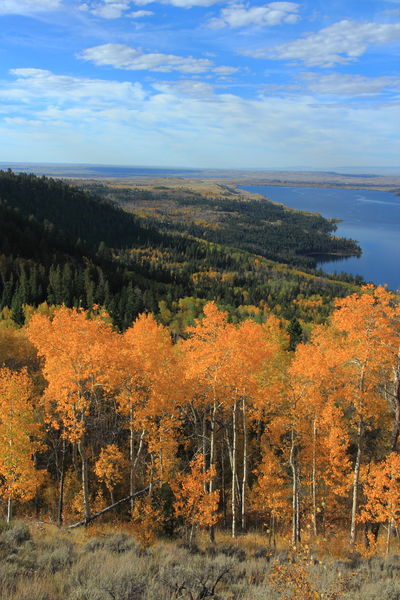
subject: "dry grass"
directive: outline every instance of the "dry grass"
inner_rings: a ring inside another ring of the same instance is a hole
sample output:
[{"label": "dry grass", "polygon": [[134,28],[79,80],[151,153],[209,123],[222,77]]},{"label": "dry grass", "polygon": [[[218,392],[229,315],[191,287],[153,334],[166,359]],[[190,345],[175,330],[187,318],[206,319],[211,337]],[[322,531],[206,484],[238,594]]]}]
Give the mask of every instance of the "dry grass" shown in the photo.
[{"label": "dry grass", "polygon": [[287,539],[280,539],[274,552],[268,547],[263,536],[255,533],[240,537],[233,542],[226,533],[218,533],[216,545],[210,545],[205,535],[199,538],[197,544],[191,550],[178,541],[162,540],[149,549],[142,549],[135,538],[120,526],[98,525],[71,532],[58,530],[51,525],[16,523],[9,527],[0,524],[0,596],[2,600],[262,600],[376,600],[400,600],[400,557],[396,554],[384,559],[381,555],[364,559],[358,554],[335,556],[344,540],[337,539],[328,549],[328,545],[309,543],[293,551]]}]

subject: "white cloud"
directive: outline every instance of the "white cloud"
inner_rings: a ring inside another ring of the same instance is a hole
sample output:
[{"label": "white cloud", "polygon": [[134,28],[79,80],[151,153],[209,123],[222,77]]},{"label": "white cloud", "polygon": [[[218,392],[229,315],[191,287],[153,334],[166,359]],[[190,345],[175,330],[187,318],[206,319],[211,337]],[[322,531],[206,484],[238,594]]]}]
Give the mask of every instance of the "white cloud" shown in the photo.
[{"label": "white cloud", "polygon": [[351,75],[345,74],[334,73],[327,75],[322,75],[315,73],[306,73],[302,75],[302,79],[306,84],[308,89],[312,92],[316,94],[350,97],[361,96],[373,96],[381,93],[386,90],[400,90],[400,79],[386,76],[376,77],[368,77],[352,74]]},{"label": "white cloud", "polygon": [[0,106],[8,120],[0,125],[0,134],[3,142],[0,151],[0,160],[32,160],[31,148],[35,147],[35,160],[47,162],[100,162],[107,163],[229,167],[283,167],[303,163],[325,168],[346,163],[351,164],[379,165],[394,159],[400,151],[398,134],[394,126],[400,106],[335,103],[327,104],[318,103],[312,94],[287,97],[261,96],[257,98],[242,98],[234,94],[218,93],[206,83],[194,81],[157,84],[146,93],[138,83],[110,81],[63,76],[39,69],[14,69],[14,80],[0,82]]},{"label": "white cloud", "polygon": [[164,4],[182,8],[191,8],[195,6],[206,7],[214,5],[222,2],[222,0],[135,0],[135,5],[143,6],[157,2]]},{"label": "white cloud", "polygon": [[100,1],[93,1],[84,3],[80,5],[80,9],[91,13],[97,16],[107,19],[116,19],[121,17],[129,9],[131,2],[128,0],[122,0],[118,1],[112,0],[104,0]]},{"label": "white cloud", "polygon": [[123,44],[106,44],[86,49],[81,53],[80,57],[90,61],[99,66],[110,66],[121,69],[130,70],[148,70],[160,72],[168,72],[176,70],[187,73],[202,73],[210,70],[212,66],[212,62],[207,59],[198,59],[191,57],[180,57],[172,54],[154,53],[144,53],[140,50]]},{"label": "white cloud", "polygon": [[126,11],[129,11],[135,3],[130,0],[97,0],[95,1],[87,2],[80,5],[80,9],[91,13],[97,16],[107,19],[116,19],[124,16],[136,19],[154,15],[153,11],[141,10],[133,11],[129,13]]},{"label": "white cloud", "polygon": [[128,17],[136,19],[154,15],[154,12],[145,10],[137,10],[139,11],[134,11],[130,13],[127,15]]},{"label": "white cloud", "polygon": [[41,12],[56,10],[61,7],[61,0],[0,0],[0,15],[10,14],[19,15],[30,15]]},{"label": "white cloud", "polygon": [[[147,11],[136,11],[126,14],[134,5],[139,6],[146,6],[153,3],[157,0],[90,0],[81,4],[80,9],[91,13],[97,16],[107,19],[116,19],[125,16],[136,18],[140,18],[145,16],[149,16],[154,13]],[[202,6],[206,7],[220,2],[223,0],[158,0],[159,4],[160,3],[183,8],[190,8],[194,6]]]},{"label": "white cloud", "polygon": [[0,89],[0,100],[10,98],[28,104],[34,98],[45,104],[49,102],[63,105],[68,102],[85,101],[91,102],[92,106],[101,107],[111,102],[120,101],[127,103],[134,103],[144,98],[145,94],[140,83],[121,82],[56,75],[47,70],[31,68],[18,68],[10,71],[16,77],[16,81],[11,85]]},{"label": "white cloud", "polygon": [[225,76],[233,74],[239,71],[240,69],[235,67],[225,66],[218,66],[220,67],[215,67],[213,68],[213,72],[219,75]]},{"label": "white cloud", "polygon": [[90,61],[99,66],[111,66],[115,68],[127,70],[146,70],[158,72],[164,72],[179,71],[183,73],[189,73],[198,74],[213,71],[219,74],[230,74],[238,70],[232,67],[215,67],[211,60],[202,58],[182,57],[176,55],[160,53],[146,53],[138,49],[122,44],[112,44],[110,43],[86,49],[78,57]]},{"label": "white cloud", "polygon": [[213,86],[205,82],[189,80],[183,80],[176,82],[167,82],[157,83],[153,85],[154,89],[160,92],[170,94],[176,94],[176,93],[193,98],[200,99],[211,98],[214,94],[214,90]]},{"label": "white cloud", "polygon": [[336,64],[346,64],[355,60],[361,56],[373,45],[383,45],[400,40],[400,23],[391,24],[365,23],[360,23],[349,20],[343,20],[317,32],[291,42],[262,50],[250,54],[256,57],[268,57],[291,60],[300,60],[310,66],[330,67]]},{"label": "white cloud", "polygon": [[231,27],[236,28],[253,25],[260,26],[275,26],[284,23],[295,24],[299,19],[298,11],[299,9],[299,4],[291,2],[273,2],[265,5],[249,7],[244,4],[234,4],[222,9],[219,17],[211,20],[209,23],[210,27],[215,28]]}]

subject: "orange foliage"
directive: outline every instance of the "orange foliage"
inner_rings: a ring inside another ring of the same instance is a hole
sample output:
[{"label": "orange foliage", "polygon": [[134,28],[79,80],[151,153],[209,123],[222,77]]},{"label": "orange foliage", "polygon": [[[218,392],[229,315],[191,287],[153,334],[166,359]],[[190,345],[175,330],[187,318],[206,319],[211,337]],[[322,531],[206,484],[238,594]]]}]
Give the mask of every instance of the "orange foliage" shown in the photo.
[{"label": "orange foliage", "polygon": [[175,497],[174,508],[175,514],[182,517],[187,524],[203,527],[207,527],[215,525],[218,520],[217,509],[218,511],[219,493],[218,489],[208,494],[205,490],[205,483],[215,476],[215,468],[204,470],[204,457],[200,453],[191,463],[190,467],[191,469],[190,473],[178,475],[172,487]]},{"label": "orange foliage", "polygon": [[372,466],[366,480],[364,490],[367,500],[362,513],[361,520],[368,521],[372,520],[381,523],[394,523],[397,527],[400,523],[400,455],[396,453],[390,453],[383,462]]},{"label": "orange foliage", "polygon": [[43,371],[48,384],[45,394],[46,412],[54,428],[62,425],[70,441],[80,441],[85,431],[85,420],[90,411],[91,404],[97,400],[101,386],[106,387],[107,381],[105,374],[113,361],[117,338],[110,325],[100,318],[89,319],[86,311],[61,307],[55,311],[53,319],[41,314],[33,315],[27,327],[28,336],[37,348],[39,353],[45,360]]},{"label": "orange foliage", "polygon": [[1,479],[0,494],[4,499],[15,499],[25,502],[31,499],[34,495],[43,478],[42,473],[34,467],[33,454],[42,448],[42,444],[38,440],[40,433],[39,427],[35,422],[35,407],[32,399],[33,385],[25,369],[18,373],[3,367],[0,371],[0,475]]},{"label": "orange foliage", "polygon": [[150,496],[136,501],[131,514],[132,528],[135,536],[143,547],[149,547],[155,543],[157,535],[162,527],[164,520],[163,511],[152,503],[152,499]]},{"label": "orange foliage", "polygon": [[[139,484],[170,484],[175,495],[174,512],[190,526],[211,527],[218,521],[219,492],[215,486],[224,490],[222,502],[231,503],[232,524],[242,518],[243,529],[248,496],[254,509],[281,523],[292,513],[292,522],[300,528],[311,518],[315,532],[328,530],[340,520],[345,523],[351,505],[352,543],[363,484],[366,499],[362,519],[398,524],[400,464],[395,450],[400,429],[400,305],[397,297],[383,288],[364,287],[361,292],[337,301],[328,324],[315,326],[310,343],[298,345],[295,352],[287,352],[287,335],[280,322],[261,307],[241,307],[242,315],[252,314],[259,322],[246,320],[236,325],[213,301],[204,306],[204,313],[174,345],[170,331],[149,315],[141,315],[124,334],[116,333],[97,308],[90,312],[62,307],[31,315],[26,331],[43,362],[43,373],[47,383],[43,404],[46,421],[52,429],[55,463],[53,489],[62,481],[60,473],[65,472],[65,496],[66,512],[83,500],[85,518],[90,516],[90,499],[97,497],[96,506],[105,502],[98,490],[87,489],[95,480],[93,472],[112,494],[116,486],[123,489],[128,465],[125,456],[129,434],[129,486],[131,495]],[[37,483],[31,455],[39,449],[31,383],[25,371],[18,374],[2,369],[0,378],[0,471],[5,482],[0,493],[22,499],[31,498]],[[150,544],[162,520],[162,512],[150,497],[135,503],[131,516],[141,543]],[[17,369],[23,359],[34,364],[35,353],[21,334],[8,333],[0,335],[0,358]],[[294,302],[306,313],[319,309],[323,299],[316,297],[307,302],[300,298]],[[186,322],[198,313],[200,306],[193,301],[179,305]],[[189,473],[178,473],[182,456],[194,456]],[[365,453],[367,436],[376,431],[377,441],[372,455]],[[73,444],[62,455],[60,435]],[[82,466],[82,488],[79,492],[76,471]],[[255,460],[262,454],[261,464],[255,470]],[[108,444],[109,440],[123,440],[123,444]],[[14,344],[9,354],[7,340]],[[229,478],[232,485],[226,494]]]},{"label": "orange foliage", "polygon": [[264,451],[262,462],[254,472],[257,476],[257,482],[252,489],[251,498],[251,505],[254,510],[261,513],[270,519],[284,521],[290,517],[291,503],[290,491],[287,486],[287,482],[282,464],[274,453],[268,446]]},{"label": "orange foliage", "polygon": [[124,468],[126,465],[123,452],[114,444],[110,444],[101,450],[100,455],[95,464],[94,471],[99,480],[103,482],[110,493],[111,493],[116,484],[122,481],[124,474]]},{"label": "orange foliage", "polygon": [[178,432],[180,423],[178,410],[179,388],[176,384],[177,370],[176,351],[172,344],[171,337],[167,328],[157,323],[152,315],[142,314],[124,334],[119,358],[120,372],[118,403],[119,411],[130,418],[129,426],[136,431],[144,431],[149,452],[153,453],[153,467],[159,480],[167,480],[175,462],[175,455],[178,443]]}]

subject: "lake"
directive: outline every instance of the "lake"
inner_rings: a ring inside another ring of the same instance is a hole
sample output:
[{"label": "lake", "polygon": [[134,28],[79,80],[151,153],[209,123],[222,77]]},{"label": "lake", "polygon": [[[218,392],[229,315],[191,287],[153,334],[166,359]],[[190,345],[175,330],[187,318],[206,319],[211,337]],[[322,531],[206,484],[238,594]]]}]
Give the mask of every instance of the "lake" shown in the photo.
[{"label": "lake", "polygon": [[323,270],[330,273],[345,271],[354,275],[362,275],[366,281],[370,281],[376,284],[387,284],[391,290],[400,289],[400,196],[389,192],[377,191],[292,186],[288,187],[272,186],[241,186],[240,189],[262,194],[272,200],[296,209],[317,212],[327,218],[337,218],[342,220],[338,225],[336,235],[355,239],[362,248],[362,257],[350,257],[318,263]]}]

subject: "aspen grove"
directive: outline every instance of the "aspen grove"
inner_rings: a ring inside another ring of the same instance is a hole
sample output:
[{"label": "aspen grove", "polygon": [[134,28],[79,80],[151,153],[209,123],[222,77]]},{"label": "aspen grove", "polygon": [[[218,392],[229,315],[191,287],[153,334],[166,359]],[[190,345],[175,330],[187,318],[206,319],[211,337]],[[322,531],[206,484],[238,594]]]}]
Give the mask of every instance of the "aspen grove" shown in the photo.
[{"label": "aspen grove", "polygon": [[150,314],[142,314],[122,334],[114,328],[108,315],[99,306],[90,311],[44,305],[27,316],[27,324],[19,329],[3,323],[0,329],[0,489],[4,514],[36,515],[64,525],[87,524],[101,513],[130,523],[142,543],[149,544],[159,535],[185,535],[191,543],[198,529],[205,529],[213,542],[220,528],[229,529],[233,538],[254,528],[263,529],[273,544],[277,535],[285,535],[297,544],[305,531],[328,537],[346,530],[350,547],[366,532],[366,540],[376,539],[384,525],[388,540],[400,521],[400,461],[398,452],[400,425],[400,298],[382,287],[365,286],[360,292],[339,300],[326,324],[315,325],[308,341],[291,348],[285,324],[272,315],[262,323],[247,319],[236,325],[212,301],[205,306],[203,315],[177,339]]}]

